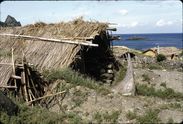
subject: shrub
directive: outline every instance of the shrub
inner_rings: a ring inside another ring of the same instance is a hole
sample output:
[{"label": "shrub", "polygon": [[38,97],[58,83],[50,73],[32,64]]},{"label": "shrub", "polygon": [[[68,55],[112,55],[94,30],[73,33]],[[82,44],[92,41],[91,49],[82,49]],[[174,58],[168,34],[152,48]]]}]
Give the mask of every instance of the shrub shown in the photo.
[{"label": "shrub", "polygon": [[157,64],[152,63],[147,66],[147,67],[152,70],[153,69],[163,69],[161,68],[163,67],[158,64]]},{"label": "shrub", "polygon": [[165,88],[166,88],[166,84],[167,83],[163,82],[159,85],[161,86]]},{"label": "shrub", "polygon": [[148,75],[147,74],[143,74],[142,77],[143,77],[143,81],[151,82],[150,81],[150,79]]},{"label": "shrub", "polygon": [[97,122],[98,123],[113,123],[113,124],[117,123],[118,118],[120,114],[120,112],[118,111],[114,111],[110,113],[109,112],[99,113],[100,112],[95,113],[94,118]]},{"label": "shrub", "polygon": [[161,54],[158,54],[157,57],[157,61],[160,62],[166,60],[166,59],[165,55]]},{"label": "shrub", "polygon": [[84,103],[85,100],[86,102],[88,94],[85,92],[83,92],[79,90],[77,91],[73,94],[72,101],[73,101],[75,105],[73,106],[75,107],[79,106]]},{"label": "shrub", "polygon": [[0,112],[0,123],[5,124],[52,124],[63,123],[67,123],[65,122],[66,120],[68,124],[69,123],[80,124],[82,120],[81,121],[81,117],[77,114],[71,112],[67,113],[57,113],[51,112],[46,109],[36,106],[32,108],[27,106],[28,105],[20,104],[19,105],[20,110],[19,113],[15,116],[9,116],[5,113]]},{"label": "shrub", "polygon": [[158,115],[159,111],[158,110],[154,110],[150,109],[146,111],[144,115],[137,117],[137,121],[140,123],[159,123],[160,122],[160,118],[159,120]]},{"label": "shrub", "polygon": [[121,66],[118,73],[116,74],[117,76],[116,77],[116,81],[114,82],[118,82],[122,80],[123,80],[126,74],[127,69],[123,66]]},{"label": "shrub", "polygon": [[183,99],[183,94],[178,92],[175,92],[173,89],[169,88],[165,88],[163,91],[162,89],[154,90],[156,89],[152,86],[148,86],[145,84],[137,84],[136,88],[137,92],[138,95],[151,96],[159,97],[165,99],[174,99],[172,98],[179,99]]},{"label": "shrub", "polygon": [[128,114],[127,112],[126,117],[130,120],[132,120],[136,118],[137,116],[138,115],[134,112],[128,111]]},{"label": "shrub", "polygon": [[183,49],[179,55],[182,56],[183,56]]}]

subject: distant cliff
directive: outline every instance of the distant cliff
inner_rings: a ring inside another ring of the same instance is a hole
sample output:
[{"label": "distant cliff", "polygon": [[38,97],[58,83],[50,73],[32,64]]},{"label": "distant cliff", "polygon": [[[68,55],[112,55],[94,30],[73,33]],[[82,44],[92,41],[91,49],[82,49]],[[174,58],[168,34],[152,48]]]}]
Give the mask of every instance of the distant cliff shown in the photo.
[{"label": "distant cliff", "polygon": [[13,17],[9,15],[8,15],[5,21],[6,22],[1,22],[0,20],[0,26],[3,27],[8,27],[21,26],[21,23],[18,21]]}]

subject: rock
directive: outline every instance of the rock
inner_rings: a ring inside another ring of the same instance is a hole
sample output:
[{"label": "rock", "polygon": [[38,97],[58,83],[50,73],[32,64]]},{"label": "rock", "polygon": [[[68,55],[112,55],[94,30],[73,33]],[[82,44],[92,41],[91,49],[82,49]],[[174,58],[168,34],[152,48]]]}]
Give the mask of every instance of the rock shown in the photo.
[{"label": "rock", "polygon": [[112,82],[112,80],[106,80],[104,81],[108,84],[111,84]]},{"label": "rock", "polygon": [[105,73],[105,69],[101,69],[100,72],[101,74]]},{"label": "rock", "polygon": [[106,71],[108,72],[106,73],[113,74],[114,73],[112,69],[110,69]]},{"label": "rock", "polygon": [[110,64],[106,66],[108,67],[106,68],[111,69],[113,66],[113,64]]},{"label": "rock", "polygon": [[5,24],[8,26],[21,26],[20,22],[16,21],[17,20],[13,17],[9,15],[8,15],[5,21]]},{"label": "rock", "polygon": [[104,79],[112,79],[114,77],[113,74],[105,73],[101,75],[101,78]]},{"label": "rock", "polygon": [[9,116],[16,115],[18,111],[18,107],[15,103],[14,104],[12,100],[7,97],[0,91],[0,111],[2,111],[6,112]]},{"label": "rock", "polygon": [[181,123],[183,120],[183,112],[178,111],[174,110],[164,110],[160,112],[158,116],[159,116],[159,117],[163,123],[166,123],[170,120],[168,119],[173,119],[173,122],[176,123]]}]

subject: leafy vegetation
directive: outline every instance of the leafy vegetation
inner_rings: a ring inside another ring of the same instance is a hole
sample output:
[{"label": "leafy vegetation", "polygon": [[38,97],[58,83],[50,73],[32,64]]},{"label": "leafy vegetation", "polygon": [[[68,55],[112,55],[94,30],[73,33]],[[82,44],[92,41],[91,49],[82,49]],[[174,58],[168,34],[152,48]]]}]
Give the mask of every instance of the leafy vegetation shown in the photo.
[{"label": "leafy vegetation", "polygon": [[157,58],[157,62],[160,62],[166,60],[166,59],[165,55],[161,54],[158,54],[156,60]]},{"label": "leafy vegetation", "polygon": [[179,55],[182,56],[183,56],[183,49]]},{"label": "leafy vegetation", "polygon": [[80,106],[82,103],[85,103],[83,102],[87,100],[87,95],[89,95],[85,92],[83,92],[79,90],[75,92],[73,98],[72,96],[72,100],[75,104],[74,107]]},{"label": "leafy vegetation", "polygon": [[183,94],[178,92],[175,92],[173,89],[169,88],[165,88],[163,91],[162,89],[154,90],[156,89],[152,86],[148,86],[145,84],[137,84],[137,93],[138,95],[151,96],[159,97],[165,99],[175,99],[173,98],[177,99],[181,99],[183,98]]},{"label": "leafy vegetation", "polygon": [[137,116],[136,112],[127,111],[129,112],[126,113],[126,117],[130,120],[132,120],[136,118]]},{"label": "leafy vegetation", "polygon": [[142,77],[143,77],[143,81],[150,82],[150,80],[151,80],[147,74],[143,74]]},{"label": "leafy vegetation", "polygon": [[151,70],[155,69],[159,70],[162,69],[162,66],[157,63],[150,63],[152,64],[148,64],[147,67],[148,68]]},{"label": "leafy vegetation", "polygon": [[137,117],[137,122],[142,123],[159,123],[160,122],[160,118],[159,120],[158,115],[159,111],[157,110],[148,109],[145,113],[144,115],[140,116]]},{"label": "leafy vegetation", "polygon": [[90,89],[94,89],[98,92],[103,95],[109,94],[110,92],[111,91],[107,88],[103,86],[102,86],[98,84],[102,84],[101,83],[94,80],[90,78],[85,75],[83,75],[78,72],[72,70],[68,68],[64,69],[62,69],[47,71],[46,70],[43,74],[46,79],[51,82],[55,81],[59,79],[64,80],[69,83],[76,85],[84,86],[90,88]]},{"label": "leafy vegetation", "polygon": [[159,85],[161,86],[165,88],[166,88],[166,84],[167,83],[163,82]]},{"label": "leafy vegetation", "polygon": [[95,113],[94,118],[97,122],[98,123],[111,123],[116,124],[119,116],[120,114],[120,112],[118,111],[114,111],[110,113],[109,112],[99,113],[100,112]]},{"label": "leafy vegetation", "polygon": [[27,106],[28,105],[20,104],[19,105],[20,110],[19,113],[15,116],[8,116],[6,113],[0,112],[0,123],[7,124],[20,124],[18,123],[27,124],[50,124],[67,122],[68,123],[73,123],[77,124],[81,123],[82,120],[81,119],[77,114],[71,112],[69,113],[64,113],[60,114],[48,111],[48,110],[37,106],[32,108]]},{"label": "leafy vegetation", "polygon": [[116,78],[115,82],[118,82],[124,79],[125,75],[127,70],[125,66],[121,66],[118,73],[116,74]]}]

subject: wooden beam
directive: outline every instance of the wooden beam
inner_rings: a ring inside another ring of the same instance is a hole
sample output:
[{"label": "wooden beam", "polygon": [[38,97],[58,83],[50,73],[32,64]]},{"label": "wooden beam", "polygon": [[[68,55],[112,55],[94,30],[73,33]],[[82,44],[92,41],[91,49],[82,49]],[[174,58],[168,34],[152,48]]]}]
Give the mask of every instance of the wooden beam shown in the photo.
[{"label": "wooden beam", "polygon": [[54,94],[51,94],[40,97],[28,102],[30,104],[33,102],[43,99],[49,97],[59,95],[65,93],[66,93],[66,91],[62,91]]},{"label": "wooden beam", "polygon": [[17,79],[21,79],[21,77],[20,76],[12,75],[11,78]]},{"label": "wooden beam", "polygon": [[115,28],[109,27],[105,30],[116,31],[118,30]]},{"label": "wooden beam", "polygon": [[23,38],[32,39],[44,41],[51,42],[63,43],[74,44],[88,46],[98,47],[98,44],[94,44],[90,42],[86,41],[88,39],[83,40],[85,39],[81,40],[77,40],[73,41],[72,39],[68,39],[64,38],[66,39],[62,38],[61,40],[59,39],[46,38],[42,37],[31,36],[27,35],[23,35],[11,34],[1,33],[0,36],[7,36],[14,37]]}]

